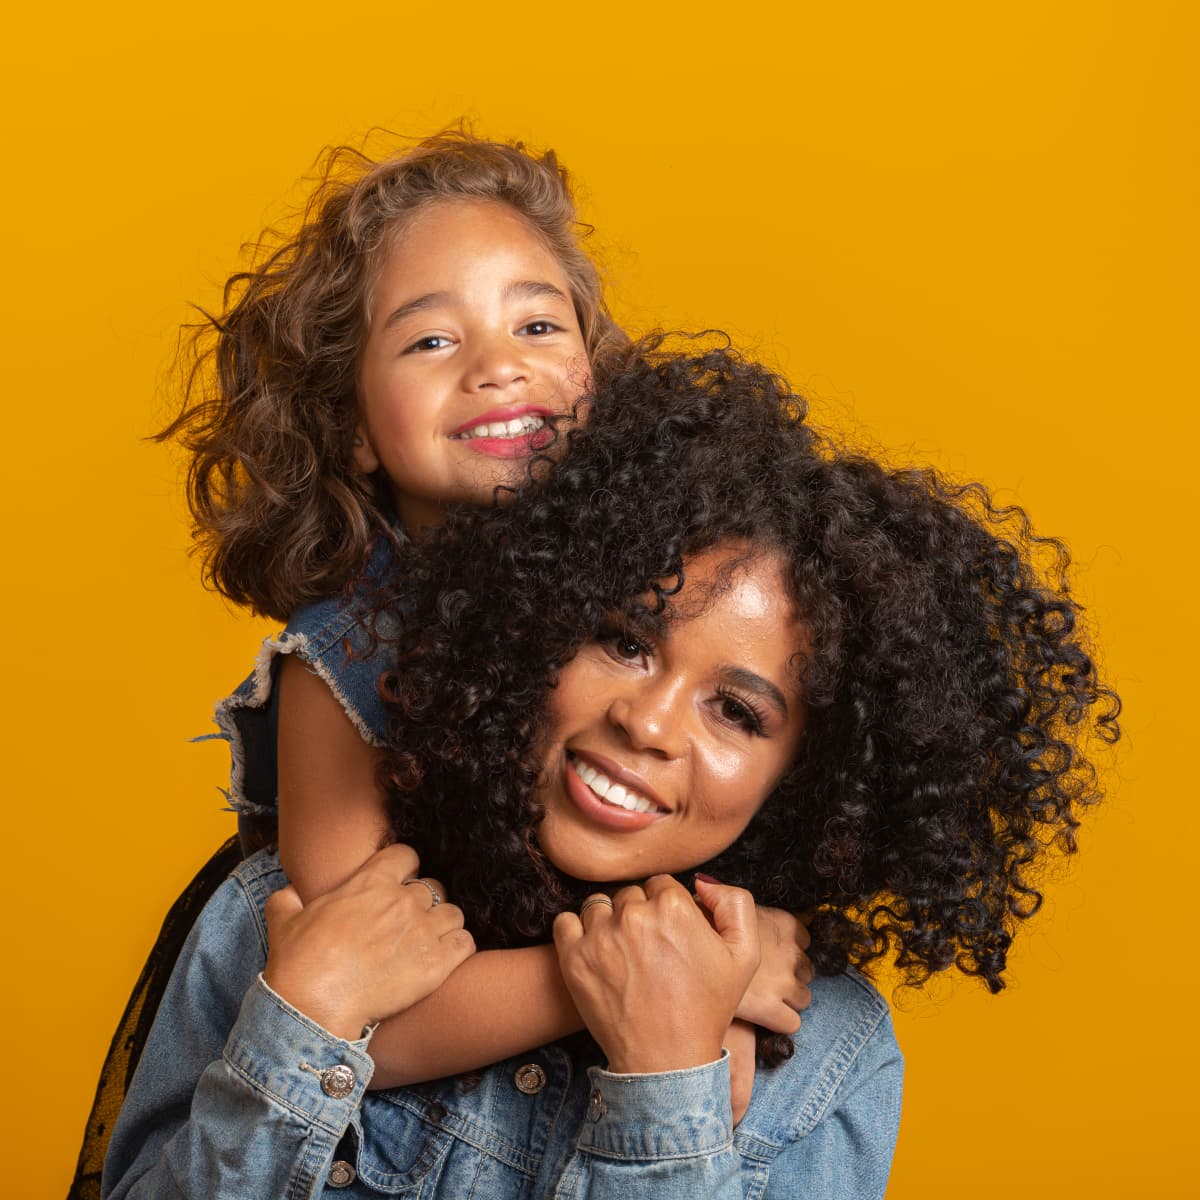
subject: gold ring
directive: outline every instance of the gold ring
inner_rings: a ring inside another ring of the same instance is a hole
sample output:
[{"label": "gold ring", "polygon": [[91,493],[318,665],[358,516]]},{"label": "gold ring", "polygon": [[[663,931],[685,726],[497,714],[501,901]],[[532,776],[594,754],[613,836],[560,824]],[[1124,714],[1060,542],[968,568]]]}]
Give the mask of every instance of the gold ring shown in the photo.
[{"label": "gold ring", "polygon": [[611,910],[614,906],[611,898],[604,894],[595,894],[586,898],[582,904],[579,911],[579,915],[582,919],[583,914],[591,907],[597,905],[603,905]]},{"label": "gold ring", "polygon": [[404,881],[404,885],[417,884],[424,886],[429,892],[432,898],[432,902],[431,907],[436,907],[442,902],[442,898],[433,883],[426,878],[415,877]]}]

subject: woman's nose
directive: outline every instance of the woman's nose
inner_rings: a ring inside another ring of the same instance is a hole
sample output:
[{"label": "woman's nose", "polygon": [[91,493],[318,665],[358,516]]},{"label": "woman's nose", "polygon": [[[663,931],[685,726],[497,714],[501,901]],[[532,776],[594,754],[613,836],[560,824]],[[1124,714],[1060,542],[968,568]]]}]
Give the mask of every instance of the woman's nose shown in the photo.
[{"label": "woman's nose", "polygon": [[661,679],[652,681],[642,680],[612,698],[608,712],[610,722],[623,733],[631,748],[654,754],[666,759],[674,759],[681,756],[686,746],[687,737],[684,688],[681,683]]}]

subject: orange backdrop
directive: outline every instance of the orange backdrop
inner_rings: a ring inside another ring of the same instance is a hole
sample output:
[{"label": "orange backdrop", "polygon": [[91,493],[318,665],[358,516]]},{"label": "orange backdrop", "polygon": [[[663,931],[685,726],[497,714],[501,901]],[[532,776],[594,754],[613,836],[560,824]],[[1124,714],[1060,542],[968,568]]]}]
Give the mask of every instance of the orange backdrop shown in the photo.
[{"label": "orange backdrop", "polygon": [[1111,774],[1112,798],[1083,831],[1083,850],[1012,957],[1011,988],[995,999],[968,985],[900,999],[897,1026],[908,1060],[906,1106],[890,1198],[1112,1197],[1185,1188],[1197,1061],[1189,1007],[1197,971],[1186,938],[1198,809],[1189,772],[1193,549],[1183,522],[1194,474],[1196,219],[1195,32],[1186,3],[837,4],[774,0],[735,11],[618,2],[580,7],[274,4],[215,0],[196,10],[41,4],[9,16],[0,60],[4,121],[4,463],[7,858],[0,880],[7,965],[1,1007],[12,1077],[0,1093],[9,1184],[27,1198],[62,1196],[107,1039],[168,901],[230,827],[216,789],[226,768],[220,744],[190,745],[215,700],[244,674],[263,628],[202,591],[187,539],[176,461],[141,439],[167,411],[160,384],[188,301],[212,303],[241,243],[301,195],[292,185],[326,143],[359,139],[372,125],[421,134],[468,114],[483,132],[554,146],[577,175],[620,315],[631,327],[719,325],[794,377],[822,422],[865,429],[892,452],[986,479],[1074,547],[1081,593],[1101,631],[1107,670],[1127,700],[1127,740]]}]

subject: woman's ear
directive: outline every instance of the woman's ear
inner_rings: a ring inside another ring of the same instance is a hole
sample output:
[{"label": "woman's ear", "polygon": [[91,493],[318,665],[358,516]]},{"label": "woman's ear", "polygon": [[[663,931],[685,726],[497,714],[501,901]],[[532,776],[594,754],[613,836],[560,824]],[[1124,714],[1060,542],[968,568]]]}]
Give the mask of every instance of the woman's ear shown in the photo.
[{"label": "woman's ear", "polygon": [[364,422],[359,422],[355,428],[352,449],[352,457],[355,465],[360,472],[366,475],[372,474],[379,469],[380,461],[373,447],[369,433]]}]

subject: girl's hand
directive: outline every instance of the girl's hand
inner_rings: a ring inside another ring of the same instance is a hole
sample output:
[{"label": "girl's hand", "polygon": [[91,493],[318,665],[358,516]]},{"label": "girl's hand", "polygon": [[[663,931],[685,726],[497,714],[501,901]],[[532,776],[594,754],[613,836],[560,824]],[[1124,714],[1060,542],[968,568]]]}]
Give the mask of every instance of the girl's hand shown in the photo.
[{"label": "girl's hand", "polygon": [[[583,1020],[608,1057],[608,1069],[620,1073],[661,1072],[705,1064],[718,1059],[735,1010],[760,960],[754,901],[747,891],[698,879],[696,900],[670,876],[662,875],[619,891],[611,907],[599,903],[588,906],[583,919],[573,913],[559,913],[553,928],[561,973]],[[710,910],[712,925],[697,902]]]},{"label": "girl's hand", "polygon": [[305,905],[292,885],[270,896],[265,908],[270,949],[263,979],[278,995],[333,1035],[350,1040],[359,1038],[364,1027],[404,1010],[434,991],[474,950],[473,937],[464,929],[461,909],[444,901],[435,904],[430,888],[422,884],[404,885],[416,876],[419,859],[410,847],[396,844],[377,852],[339,887]]},{"label": "girl's hand", "polygon": [[814,977],[813,967],[806,953],[811,940],[808,929],[801,918],[779,909],[757,907],[757,921],[761,955],[760,965],[735,1011],[738,1018],[776,1033],[790,1035],[798,1032],[801,1022],[798,1012],[810,1006],[812,998],[809,986]]}]

